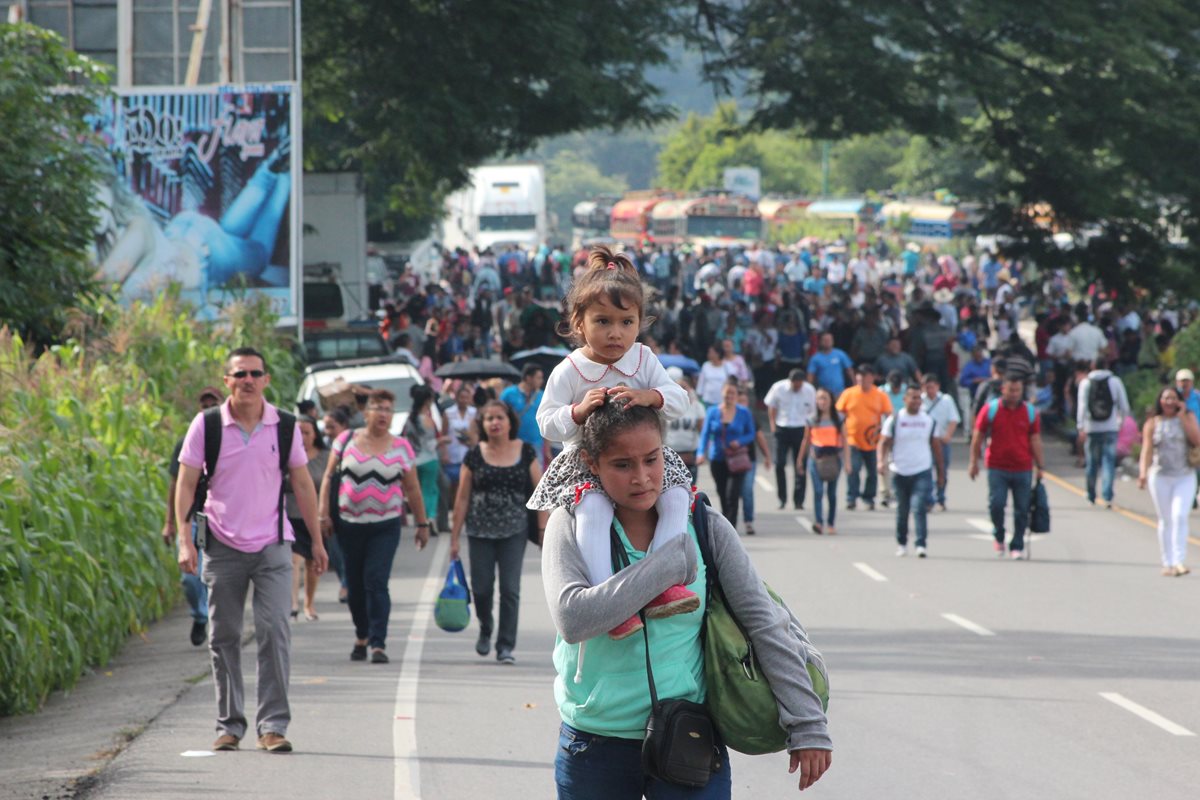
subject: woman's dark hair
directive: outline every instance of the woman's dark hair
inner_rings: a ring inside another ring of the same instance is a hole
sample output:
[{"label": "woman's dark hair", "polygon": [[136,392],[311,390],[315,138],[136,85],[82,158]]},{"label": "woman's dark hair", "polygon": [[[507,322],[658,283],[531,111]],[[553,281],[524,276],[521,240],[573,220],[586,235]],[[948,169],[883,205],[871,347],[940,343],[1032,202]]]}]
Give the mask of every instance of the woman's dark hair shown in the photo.
[{"label": "woman's dark hair", "polygon": [[479,440],[484,442],[489,441],[483,422],[483,418],[488,408],[493,407],[502,409],[508,417],[510,426],[509,435],[510,440],[516,439],[518,435],[519,419],[513,408],[503,401],[493,399],[487,401],[480,407],[475,419],[475,423]]},{"label": "woman's dark hair", "polygon": [[[830,419],[839,431],[842,427],[842,420],[839,413],[836,408],[836,404],[832,394],[828,389],[822,387],[817,389],[815,395],[818,396],[822,393],[826,394],[830,399],[829,406],[829,415]],[[816,413],[819,421],[820,413],[819,408]]]},{"label": "woman's dark hair", "polygon": [[306,415],[299,415],[296,422],[301,425],[307,424],[312,426],[314,435],[314,447],[318,450],[323,450],[327,448],[317,421],[314,417]]},{"label": "woman's dark hair", "polygon": [[597,460],[609,445],[614,437],[618,434],[645,426],[650,426],[657,430],[661,438],[664,433],[663,417],[655,410],[644,406],[629,407],[618,402],[606,399],[605,403],[590,414],[583,426],[580,447],[592,460]]},{"label": "woman's dark hair", "polygon": [[614,306],[623,310],[632,307],[637,310],[640,320],[640,326],[643,330],[654,321],[645,315],[645,293],[638,270],[627,255],[616,252],[605,246],[595,246],[589,253],[586,272],[573,283],[564,301],[565,315],[558,327],[558,334],[578,347],[585,344],[577,330],[582,325],[586,308],[605,296]]},{"label": "woman's dark hair", "polygon": [[431,388],[424,384],[415,384],[410,389],[409,395],[412,400],[412,406],[410,412],[410,417],[414,417],[424,410],[424,407],[433,400],[434,394]]},{"label": "woman's dark hair", "polygon": [[348,406],[343,405],[339,405],[328,411],[326,415],[344,429],[348,429],[353,415]]},{"label": "woman's dark hair", "polygon": [[1161,399],[1163,394],[1168,391],[1173,391],[1180,403],[1184,403],[1182,394],[1177,387],[1171,385],[1167,385],[1157,394],[1154,407],[1154,416],[1162,416],[1164,412]]}]

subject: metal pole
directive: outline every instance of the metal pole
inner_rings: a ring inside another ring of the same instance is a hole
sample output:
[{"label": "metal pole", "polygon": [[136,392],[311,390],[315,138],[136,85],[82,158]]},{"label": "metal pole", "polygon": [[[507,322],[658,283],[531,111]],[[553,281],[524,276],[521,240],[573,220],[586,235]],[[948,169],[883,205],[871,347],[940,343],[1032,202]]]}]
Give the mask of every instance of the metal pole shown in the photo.
[{"label": "metal pole", "polygon": [[822,140],[821,145],[821,197],[829,197],[830,148],[831,150],[831,144],[829,140]]}]

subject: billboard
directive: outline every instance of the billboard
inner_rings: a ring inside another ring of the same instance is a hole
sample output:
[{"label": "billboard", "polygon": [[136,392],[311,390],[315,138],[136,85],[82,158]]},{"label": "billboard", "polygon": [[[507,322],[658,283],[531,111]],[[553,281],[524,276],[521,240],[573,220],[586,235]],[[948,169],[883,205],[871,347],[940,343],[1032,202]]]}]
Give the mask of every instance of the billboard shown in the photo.
[{"label": "billboard", "polygon": [[756,201],[761,198],[761,173],[759,169],[754,167],[725,167],[723,174],[723,188],[727,191],[744,196]]},{"label": "billboard", "polygon": [[219,318],[223,305],[249,294],[266,295],[284,323],[296,322],[299,286],[299,105],[294,83],[126,90],[105,99],[93,123],[103,145],[106,180],[96,187],[98,217],[94,237],[96,263],[103,281],[116,287],[124,301],[149,298],[175,282],[202,319]]}]

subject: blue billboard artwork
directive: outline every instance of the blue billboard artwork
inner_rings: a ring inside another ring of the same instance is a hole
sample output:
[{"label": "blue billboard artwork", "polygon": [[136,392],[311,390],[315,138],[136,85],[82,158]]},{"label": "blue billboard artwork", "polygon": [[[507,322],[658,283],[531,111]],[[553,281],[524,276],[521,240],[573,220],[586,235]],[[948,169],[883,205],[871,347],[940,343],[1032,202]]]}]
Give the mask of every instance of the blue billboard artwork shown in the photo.
[{"label": "blue billboard artwork", "polygon": [[294,320],[298,263],[296,198],[299,164],[291,142],[296,109],[293,84],[258,86],[229,86],[120,92],[105,100],[92,123],[102,145],[107,179],[96,187],[95,259],[101,279],[126,302],[151,298],[174,282],[201,319],[219,318],[223,305],[249,294],[264,294],[284,321]]}]

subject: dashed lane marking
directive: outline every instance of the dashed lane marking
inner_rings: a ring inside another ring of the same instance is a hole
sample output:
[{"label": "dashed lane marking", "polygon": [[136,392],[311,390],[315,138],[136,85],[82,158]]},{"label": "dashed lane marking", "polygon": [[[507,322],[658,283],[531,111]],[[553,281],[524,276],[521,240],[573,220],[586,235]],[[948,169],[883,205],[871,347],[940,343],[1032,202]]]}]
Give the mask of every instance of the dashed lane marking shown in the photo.
[{"label": "dashed lane marking", "polygon": [[771,483],[764,475],[758,474],[755,479],[756,485],[764,491],[770,493],[776,491],[776,486]]},{"label": "dashed lane marking", "polygon": [[989,637],[997,635],[988,629],[956,614],[950,613],[942,613],[941,616],[945,619],[959,626],[980,636]]},{"label": "dashed lane marking", "polygon": [[798,515],[795,518],[802,529],[809,533],[813,533],[812,521],[802,516]]},{"label": "dashed lane marking", "polygon": [[854,562],[853,566],[865,575],[875,581],[880,582],[887,582],[888,578],[880,573],[864,562]]},{"label": "dashed lane marking", "polygon": [[1119,693],[1111,692],[1099,692],[1101,697],[1152,724],[1173,735],[1190,737],[1196,734],[1180,725],[1137,703],[1130,700]]}]

